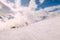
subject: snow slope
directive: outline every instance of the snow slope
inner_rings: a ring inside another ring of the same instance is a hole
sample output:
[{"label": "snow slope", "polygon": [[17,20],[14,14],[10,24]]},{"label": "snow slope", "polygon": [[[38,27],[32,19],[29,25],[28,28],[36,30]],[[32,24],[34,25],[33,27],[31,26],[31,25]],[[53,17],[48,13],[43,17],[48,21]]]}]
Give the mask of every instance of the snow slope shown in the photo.
[{"label": "snow slope", "polygon": [[47,20],[44,20],[34,24],[30,24],[32,25],[26,27],[13,29],[0,31],[0,40],[60,40],[60,17],[54,17],[56,18],[51,18]]}]

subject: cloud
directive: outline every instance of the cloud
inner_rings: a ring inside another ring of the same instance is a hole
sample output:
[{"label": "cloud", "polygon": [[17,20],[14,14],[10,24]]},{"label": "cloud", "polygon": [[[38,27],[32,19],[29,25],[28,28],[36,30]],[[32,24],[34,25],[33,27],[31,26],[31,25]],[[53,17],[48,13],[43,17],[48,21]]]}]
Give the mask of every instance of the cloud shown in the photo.
[{"label": "cloud", "polygon": [[41,5],[45,0],[40,0]]},{"label": "cloud", "polygon": [[30,0],[29,8],[33,10],[35,10],[35,9],[37,6],[35,2],[35,0]]},{"label": "cloud", "polygon": [[48,11],[53,10],[57,8],[60,8],[60,5],[56,5],[58,6],[53,6],[44,8],[44,10],[48,12]]},{"label": "cloud", "polygon": [[[4,4],[10,8],[13,12],[12,15],[14,13],[16,18],[12,20],[11,21],[7,21],[6,25],[7,23],[10,27],[9,22],[11,25],[12,26],[16,24],[21,25],[22,22],[24,25],[25,21],[28,21],[30,23],[34,23],[45,19],[53,16],[54,15],[60,15],[56,13],[60,13],[59,11],[57,12],[50,12],[48,11],[52,10],[56,8],[60,8],[60,5],[56,6],[46,7],[48,8],[41,9],[37,11],[35,11],[35,8],[38,6],[35,4],[35,0],[30,0],[30,2],[29,7],[22,7],[20,4],[21,0],[16,1],[18,0],[14,1],[17,3],[15,3],[16,9],[13,9],[13,7],[10,7],[14,5],[10,2],[10,5],[6,4],[8,3],[3,2]],[[41,3],[43,3],[43,0],[40,0]],[[10,22],[12,21],[12,23]],[[2,24],[3,24],[3,23],[2,22]]]}]

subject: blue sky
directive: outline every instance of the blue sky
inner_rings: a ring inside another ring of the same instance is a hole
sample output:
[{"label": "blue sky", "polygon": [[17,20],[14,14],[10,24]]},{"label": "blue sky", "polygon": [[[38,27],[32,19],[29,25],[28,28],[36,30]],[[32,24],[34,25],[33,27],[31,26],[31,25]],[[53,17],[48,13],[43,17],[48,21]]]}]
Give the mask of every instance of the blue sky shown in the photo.
[{"label": "blue sky", "polygon": [[50,7],[51,6],[55,6],[60,5],[60,0],[45,0],[44,3],[40,4],[39,0],[36,0],[36,4],[39,5],[37,7],[38,9],[43,8]]},{"label": "blue sky", "polygon": [[[45,0],[42,4],[38,1],[40,0],[35,0],[35,3],[39,6],[37,6],[36,10],[38,10],[42,8],[42,9],[47,7],[60,5],[60,0]],[[21,5],[25,7],[29,5],[29,1],[31,0],[21,0]],[[9,1],[14,3],[14,0],[7,0]]]}]

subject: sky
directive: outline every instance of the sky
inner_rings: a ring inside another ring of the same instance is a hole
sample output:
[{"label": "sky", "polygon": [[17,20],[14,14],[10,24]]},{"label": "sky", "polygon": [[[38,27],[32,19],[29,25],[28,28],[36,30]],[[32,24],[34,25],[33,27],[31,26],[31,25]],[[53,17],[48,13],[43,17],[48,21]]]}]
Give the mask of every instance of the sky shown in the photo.
[{"label": "sky", "polygon": [[[40,0],[35,0],[35,2],[38,6],[37,5],[37,9],[44,8],[52,6],[55,6],[60,5],[60,0],[45,0],[42,4],[38,1]],[[28,6],[29,5],[29,1],[31,0],[21,0],[21,5],[24,6]],[[14,3],[14,0],[7,0],[9,1]]]},{"label": "sky", "polygon": [[[45,0],[43,4],[41,5],[48,6],[55,5],[59,5],[60,4],[60,0]],[[23,1],[22,5],[27,5],[24,3],[27,3],[28,4],[30,0],[21,0],[22,3]],[[39,5],[40,5],[40,4],[39,0],[35,0],[36,4]],[[14,2],[16,0],[8,0],[6,1]]]},{"label": "sky", "polygon": [[38,9],[43,8],[44,8],[52,6],[55,6],[60,5],[60,0],[45,0],[41,5],[39,1],[40,0],[36,0],[36,4],[38,5],[37,8],[40,8]]}]

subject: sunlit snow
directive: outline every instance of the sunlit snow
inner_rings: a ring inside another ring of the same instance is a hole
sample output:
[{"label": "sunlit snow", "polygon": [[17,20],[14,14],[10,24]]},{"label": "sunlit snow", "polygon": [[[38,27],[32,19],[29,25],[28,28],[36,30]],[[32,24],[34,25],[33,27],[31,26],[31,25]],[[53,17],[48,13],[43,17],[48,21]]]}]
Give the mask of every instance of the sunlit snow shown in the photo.
[{"label": "sunlit snow", "polygon": [[0,0],[0,40],[60,40],[60,0]]},{"label": "sunlit snow", "polygon": [[[3,1],[0,1],[0,4],[2,5],[2,9],[0,5],[0,18],[1,18],[0,23],[1,25],[0,26],[1,28],[0,29],[8,28],[8,29],[14,26],[17,27],[17,26],[20,27],[20,26],[27,26],[31,24],[33,24],[43,20],[55,17],[57,16],[60,16],[60,9],[59,8],[60,8],[60,5],[57,5],[57,6],[50,6],[51,7],[41,8],[41,9],[38,8],[39,10],[36,10],[36,9],[38,5],[36,4],[36,0],[27,0],[27,1],[24,1],[24,0],[3,0]],[[45,0],[39,0],[40,3],[43,4],[45,2]],[[26,2],[28,2],[27,4]],[[56,10],[58,10],[57,12]],[[4,25],[2,25],[3,23]],[[25,3],[26,3],[26,6]],[[22,6],[22,5],[24,5]],[[28,1],[29,1],[29,2]],[[24,2],[24,3],[23,3]],[[29,5],[28,5],[29,4]]]}]

